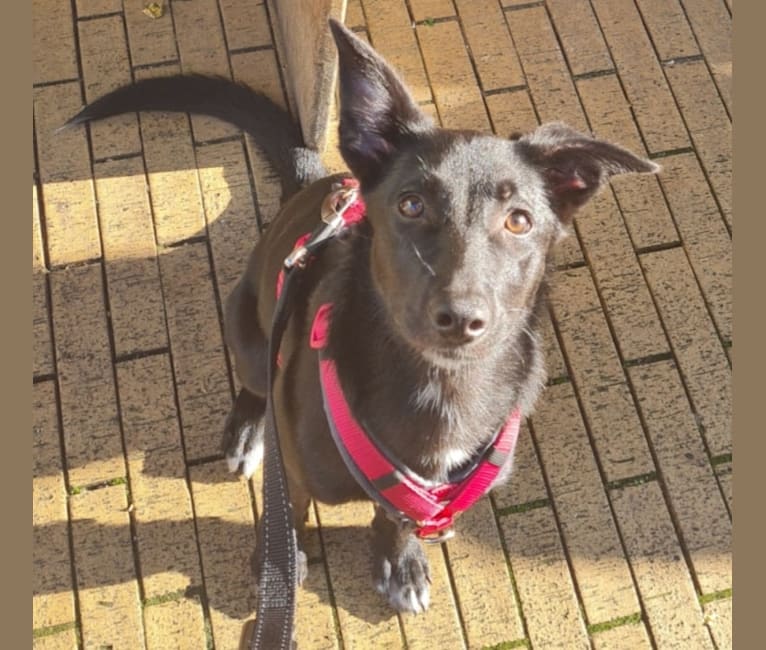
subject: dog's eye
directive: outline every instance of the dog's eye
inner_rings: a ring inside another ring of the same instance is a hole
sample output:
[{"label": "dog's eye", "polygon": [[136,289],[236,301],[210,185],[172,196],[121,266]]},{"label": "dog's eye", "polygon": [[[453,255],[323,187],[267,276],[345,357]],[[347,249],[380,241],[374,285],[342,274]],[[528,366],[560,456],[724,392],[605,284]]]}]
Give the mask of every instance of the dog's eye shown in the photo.
[{"label": "dog's eye", "polygon": [[530,215],[526,212],[522,210],[513,210],[506,218],[505,227],[509,232],[515,235],[523,235],[529,232],[532,228],[532,221]]},{"label": "dog's eye", "polygon": [[416,218],[422,215],[424,208],[424,204],[422,200],[418,195],[410,194],[401,199],[398,205],[398,209],[401,215],[408,218]]}]

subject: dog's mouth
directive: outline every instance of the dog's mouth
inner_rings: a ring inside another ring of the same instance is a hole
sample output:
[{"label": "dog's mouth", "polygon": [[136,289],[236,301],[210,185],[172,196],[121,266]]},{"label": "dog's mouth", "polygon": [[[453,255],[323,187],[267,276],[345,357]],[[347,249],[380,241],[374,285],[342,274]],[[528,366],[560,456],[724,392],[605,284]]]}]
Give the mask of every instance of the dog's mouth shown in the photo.
[{"label": "dog's mouth", "polygon": [[470,346],[468,347],[424,347],[419,350],[422,357],[428,364],[447,370],[453,370],[463,366],[472,364],[480,361],[486,358],[486,355],[474,347]]}]

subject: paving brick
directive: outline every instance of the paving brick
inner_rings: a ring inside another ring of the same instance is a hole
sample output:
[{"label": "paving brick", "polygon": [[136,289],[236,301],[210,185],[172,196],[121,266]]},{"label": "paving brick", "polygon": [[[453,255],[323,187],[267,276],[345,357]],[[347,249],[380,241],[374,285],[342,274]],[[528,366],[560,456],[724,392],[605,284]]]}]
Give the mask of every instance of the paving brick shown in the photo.
[{"label": "paving brick", "polygon": [[125,485],[115,485],[82,493],[70,499],[75,570],[82,627],[83,646],[88,649],[109,646],[115,649],[136,650],[145,648],[139,593],[136,578]]},{"label": "paving brick", "polygon": [[[108,17],[78,22],[78,28],[86,102],[91,102],[108,92],[132,81],[130,64],[122,15]],[[89,124],[94,159],[98,159],[141,152],[141,146],[137,120],[134,113],[128,113]]]},{"label": "paving brick", "polygon": [[146,189],[147,185],[142,158],[136,157],[94,164],[95,184],[109,295],[109,303],[115,350],[117,356],[168,346],[162,293],[156,256],[154,228]]},{"label": "paving brick", "polygon": [[[319,563],[310,565],[307,578],[297,592],[295,629],[301,648],[324,650],[339,648],[339,639],[335,628],[334,611],[331,604],[331,597],[324,564]],[[319,535],[312,535],[316,540]]]},{"label": "paving brick", "polygon": [[732,466],[729,464],[725,465],[720,465],[716,467],[716,475],[720,486],[724,495],[730,516],[733,510],[732,477]]},{"label": "paving brick", "polygon": [[33,273],[32,284],[32,309],[33,362],[32,372],[34,378],[54,373],[52,341],[49,324],[49,317],[46,290],[46,275],[42,272]]},{"label": "paving brick", "polygon": [[263,47],[272,45],[271,34],[265,2],[261,0],[252,1],[240,0],[220,0],[220,7],[226,36],[226,40],[229,50],[234,50],[252,47]]},{"label": "paving brick", "polygon": [[489,95],[485,99],[489,112],[494,133],[500,137],[508,137],[516,132],[529,133],[537,128],[538,122],[527,90],[516,90],[518,91],[505,92]]},{"label": "paving brick", "polygon": [[[201,73],[231,77],[223,29],[220,18],[217,0],[187,0],[172,6],[176,37],[183,73]],[[202,142],[235,135],[238,132],[236,128],[217,119],[203,116],[193,116],[192,125],[195,141]]]},{"label": "paving brick", "polygon": [[85,128],[79,127],[57,133],[53,132],[82,107],[79,83],[75,82],[34,89],[34,119],[41,187],[42,210],[45,216],[47,242],[50,265],[55,266],[97,258],[101,255],[88,147]]},{"label": "paving brick", "polygon": [[514,456],[512,473],[510,479],[507,483],[495,487],[492,492],[497,508],[502,509],[527,504],[548,498],[539,460],[526,421],[521,426]]},{"label": "paving brick", "polygon": [[571,385],[562,384],[549,387],[542,402],[533,416],[533,426],[557,512],[587,620],[591,624],[604,622],[632,614],[640,609],[639,604],[596,463]]},{"label": "paving brick", "polygon": [[418,22],[430,19],[450,17],[455,15],[455,8],[450,0],[410,0],[408,4],[412,13],[413,19]]},{"label": "paving brick", "polygon": [[187,486],[182,442],[173,389],[173,379],[168,356],[163,354],[117,364],[117,376],[123,428],[127,452],[136,527],[136,536],[144,597],[149,599],[202,584],[194,527],[190,493]]},{"label": "paving brick", "polygon": [[458,534],[447,543],[447,554],[462,619],[465,627],[468,648],[480,648],[496,645],[508,639],[524,638],[524,632],[512,586],[500,535],[489,499],[482,499],[469,510],[462,514],[456,528]]},{"label": "paving brick", "polygon": [[32,45],[33,81],[36,84],[79,78],[71,2],[52,3],[47,0],[32,0]]},{"label": "paving brick", "polygon": [[562,547],[552,510],[547,506],[501,517],[501,526],[518,592],[529,638],[533,647],[590,648],[584,622],[581,616],[572,581]]},{"label": "paving brick", "polygon": [[75,629],[69,629],[52,635],[33,638],[33,650],[78,650],[78,644]]},{"label": "paving brick", "polygon": [[590,4],[585,0],[548,0],[547,5],[551,15],[555,29],[560,39],[573,75],[579,75],[613,69],[613,64],[606,44]]},{"label": "paving brick", "polygon": [[[572,225],[562,240],[555,245],[552,252],[552,258],[555,268],[567,268],[573,266],[578,266],[586,264],[583,254],[581,244]],[[587,204],[578,213],[578,218],[585,218],[588,213],[594,209],[592,204]]]},{"label": "paving brick", "polygon": [[32,390],[33,424],[32,428],[33,500],[32,593],[33,597],[32,626],[36,629],[65,624],[75,620],[75,612],[71,576],[71,558],[69,549],[67,499],[62,462],[55,390],[53,382],[48,381],[34,385]]},{"label": "paving brick", "polygon": [[677,109],[633,0],[593,0],[593,5],[615,62],[620,72],[620,77],[649,151],[653,153],[688,146],[688,138]]},{"label": "paving brick", "polygon": [[641,261],[667,331],[699,424],[703,431],[711,455],[715,456],[731,452],[731,370],[683,251],[678,248],[642,256]]},{"label": "paving brick", "polygon": [[587,131],[587,124],[563,55],[544,7],[534,6],[506,13],[506,18],[519,54],[529,88],[541,122],[562,121],[581,131]]},{"label": "paving brick", "polygon": [[417,32],[435,100],[443,124],[446,128],[490,131],[490,125],[484,104],[458,24],[454,22],[444,22],[432,26],[422,25],[417,27]]},{"label": "paving brick", "polygon": [[149,606],[144,609],[144,622],[146,630],[147,650],[197,650],[207,647],[207,643],[204,626],[204,618],[201,605],[196,598],[182,599]]},{"label": "paving brick", "polygon": [[701,610],[659,486],[655,481],[636,486],[613,490],[611,496],[616,515],[642,600],[648,623],[657,647],[666,648],[712,648],[709,637],[704,627]]},{"label": "paving brick", "polygon": [[[657,176],[632,174],[625,176],[615,176],[611,183],[633,245],[639,249],[678,241],[678,234],[666,202],[661,191]],[[632,115],[631,110],[616,76],[610,76],[578,80],[577,87],[595,136],[620,145],[629,149],[638,155],[645,155],[645,150]]]},{"label": "paving brick", "polygon": [[46,273],[40,229],[41,229],[37,188],[35,183],[32,188],[33,217],[32,224],[33,235],[32,286],[32,324],[33,346],[33,361],[32,368],[33,376],[40,376],[54,373],[52,342],[49,321],[46,281]]},{"label": "paving brick", "polygon": [[642,621],[637,624],[629,624],[623,625],[607,630],[593,634],[592,637],[594,650],[650,650],[652,647],[646,628]]},{"label": "paving brick", "polygon": [[558,342],[549,311],[548,310],[541,320],[542,341],[545,352],[545,365],[548,377],[552,380],[567,378],[569,374],[568,370],[565,364],[564,357]]},{"label": "paving brick", "polygon": [[371,532],[369,527],[373,516],[373,508],[369,502],[358,502],[335,506],[317,505],[321,524],[327,565],[344,647],[359,648],[373,647],[396,648],[403,645],[399,621],[383,597],[377,593],[372,585],[369,548]]},{"label": "paving brick", "polygon": [[361,2],[361,0],[348,0],[344,24],[351,29],[363,27],[366,27],[366,22]]},{"label": "paving brick", "polygon": [[187,460],[210,457],[220,453],[220,438],[225,420],[231,405],[231,389],[229,385],[220,325],[213,288],[206,244],[192,244],[175,249],[171,254],[160,256],[160,265],[180,411]]},{"label": "paving brick", "polygon": [[53,320],[55,335],[56,353],[67,466],[70,485],[79,487],[101,482],[125,475],[122,441],[118,419],[112,363],[103,299],[102,270],[100,264],[57,270],[50,275]]},{"label": "paving brick", "polygon": [[624,359],[634,359],[667,352],[668,344],[622,219],[612,193],[607,190],[596,196],[592,201],[592,211],[577,220],[577,228],[595,278],[596,285]]},{"label": "paving brick", "polygon": [[45,268],[45,263],[42,239],[39,205],[39,200],[37,183],[33,179],[32,190],[32,268],[33,272],[39,272]]},{"label": "paving brick", "polygon": [[634,386],[653,446],[659,469],[665,482],[681,533],[702,593],[712,593],[729,588],[732,582],[731,549],[731,521],[722,498],[701,437],[673,361],[664,361],[629,369],[629,375]]},{"label": "paving brick", "polygon": [[551,299],[555,317],[562,339],[564,351],[571,365],[573,377],[606,479],[612,481],[643,474],[654,470],[638,416],[594,287],[587,268],[582,268],[557,273],[554,279]]},{"label": "paving brick", "polygon": [[121,12],[123,8],[121,0],[76,0],[76,12],[78,18],[98,16],[105,14]]},{"label": "paving brick", "polygon": [[705,621],[716,645],[719,650],[732,648],[732,598],[712,601],[704,605]]},{"label": "paving brick", "polygon": [[703,173],[694,154],[689,153],[663,158],[663,171],[661,181],[683,240],[684,248],[705,297],[718,331],[725,340],[732,340],[732,286],[733,278],[732,241],[722,221],[717,207],[707,187]]},{"label": "paving brick", "polygon": [[[263,51],[259,52],[245,53],[232,56],[232,66],[235,79],[246,83],[255,89],[264,93],[281,106],[286,107],[277,61],[273,51]],[[251,138],[246,138],[246,145],[256,191],[256,202],[262,218],[266,223],[275,217],[280,206],[281,189],[278,177],[263,154],[254,144]]]},{"label": "paving brick", "polygon": [[417,39],[413,30],[409,14],[404,4],[385,0],[363,0],[362,3],[367,21],[368,30],[372,45],[402,76],[417,102],[431,100],[431,92],[418,48]]},{"label": "paving brick", "polygon": [[401,616],[406,646],[417,650],[430,650],[435,647],[442,648],[464,648],[464,644],[457,607],[450,585],[450,579],[447,569],[442,548],[439,544],[426,545],[422,546],[429,561],[431,581],[430,590],[431,601],[427,612],[418,615],[406,614]]},{"label": "paving brick", "polygon": [[733,224],[732,195],[732,126],[723,106],[715,92],[715,88],[704,62],[696,61],[667,68],[666,73],[689,129],[691,137],[707,175],[729,225]]},{"label": "paving brick", "polygon": [[[144,145],[144,155],[155,224],[157,243],[162,247],[204,234],[204,214],[189,123],[189,119],[184,114],[152,113],[141,113],[140,119]],[[137,79],[180,73],[178,66],[164,66],[139,71],[135,74]]]},{"label": "paving brick", "polygon": [[148,19],[142,11],[143,7],[136,3],[124,12],[124,19],[126,24],[131,61],[133,66],[143,66],[174,61],[178,60],[173,21],[171,13],[167,8],[164,15],[158,19]]},{"label": "paving brick", "polygon": [[258,229],[247,164],[242,142],[236,141],[200,147],[197,153],[200,181],[205,209],[219,295],[223,297],[228,296],[245,268],[251,250],[258,239]]},{"label": "paving brick", "polygon": [[681,57],[693,56],[699,54],[699,49],[683,10],[678,0],[637,0],[637,4],[647,28],[660,60],[666,61]]},{"label": "paving brick", "polygon": [[680,0],[686,14],[715,80],[717,86],[731,114],[732,108],[731,86],[732,82],[732,19],[724,4],[715,0],[696,0],[692,3],[688,0]]},{"label": "paving brick", "polygon": [[508,28],[505,22],[502,9],[495,0],[456,0],[456,5],[471,54],[483,91],[525,85],[525,80],[519,59],[515,52]]},{"label": "paving brick", "polygon": [[256,586],[251,567],[250,558],[255,549],[255,527],[247,482],[228,477],[224,463],[216,462],[189,468],[206,592],[210,609],[213,639],[216,648],[238,648],[243,626],[255,611],[255,594]]}]

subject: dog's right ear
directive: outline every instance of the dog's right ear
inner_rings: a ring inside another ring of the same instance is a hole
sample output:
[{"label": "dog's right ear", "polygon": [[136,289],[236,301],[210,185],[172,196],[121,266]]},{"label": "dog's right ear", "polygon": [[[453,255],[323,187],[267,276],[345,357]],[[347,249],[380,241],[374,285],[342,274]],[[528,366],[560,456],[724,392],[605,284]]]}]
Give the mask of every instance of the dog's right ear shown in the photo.
[{"label": "dog's right ear", "polygon": [[339,141],[341,154],[352,172],[364,186],[371,183],[387,160],[414,134],[432,129],[434,124],[420,109],[396,73],[372,48],[337,21],[330,19],[330,26],[337,46],[339,60],[340,111]]}]

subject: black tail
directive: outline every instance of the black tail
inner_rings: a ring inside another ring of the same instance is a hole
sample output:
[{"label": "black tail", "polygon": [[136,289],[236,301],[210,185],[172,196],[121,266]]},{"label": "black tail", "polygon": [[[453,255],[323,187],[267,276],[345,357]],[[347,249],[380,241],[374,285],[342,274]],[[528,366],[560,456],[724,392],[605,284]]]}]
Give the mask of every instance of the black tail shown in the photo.
[{"label": "black tail", "polygon": [[87,106],[66,123],[66,127],[133,111],[156,111],[185,112],[212,116],[233,124],[251,136],[258,147],[262,150],[280,178],[283,201],[304,186],[326,174],[317,152],[305,147],[299,127],[285,110],[267,97],[243,84],[236,83],[224,78],[199,75],[175,75],[146,79],[120,88],[103,96]]}]

